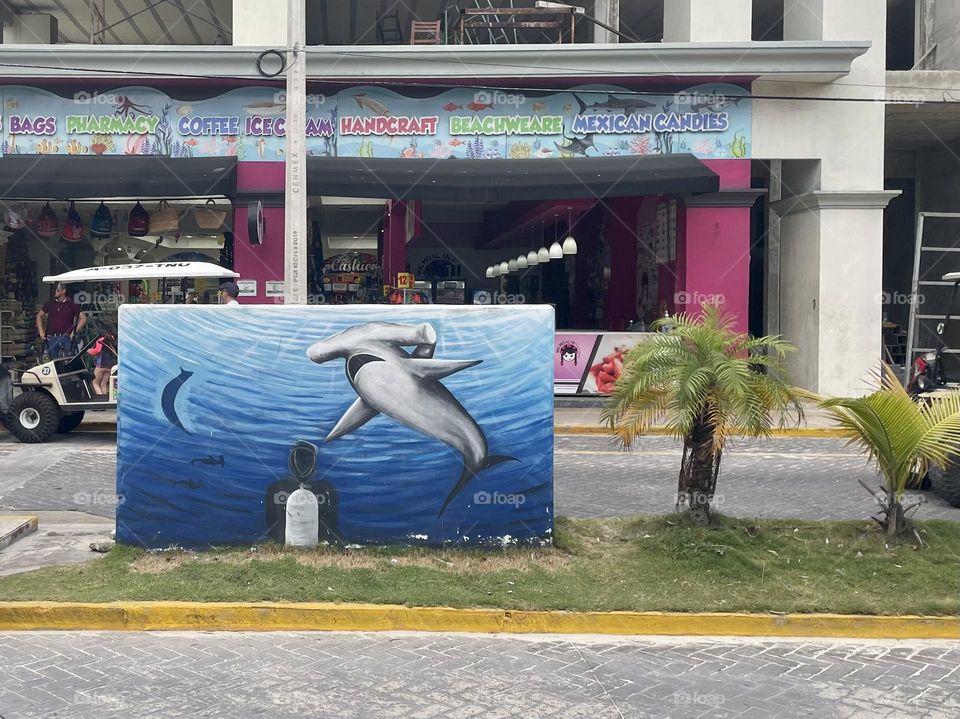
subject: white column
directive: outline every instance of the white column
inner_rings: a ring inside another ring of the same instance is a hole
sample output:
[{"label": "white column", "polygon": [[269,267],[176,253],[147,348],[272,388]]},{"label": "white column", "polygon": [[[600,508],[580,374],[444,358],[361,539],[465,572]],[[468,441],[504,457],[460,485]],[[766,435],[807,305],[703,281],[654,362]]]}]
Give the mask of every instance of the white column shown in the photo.
[{"label": "white column", "polygon": [[305,164],[306,82],[304,43],[305,39],[305,21],[304,0],[288,0],[288,26],[286,120],[285,130],[286,134],[285,231],[285,288],[284,301],[288,304],[305,304],[307,300],[307,251],[306,224],[307,194]]},{"label": "white column", "polygon": [[798,348],[792,359],[796,384],[819,392],[861,395],[867,390],[866,378],[881,362],[882,211],[890,198],[883,185],[885,107],[883,103],[832,101],[840,97],[870,99],[884,97],[886,0],[785,0],[784,40],[871,41],[873,46],[852,64],[851,72],[834,83],[753,82],[753,94],[805,98],[794,100],[753,100],[753,158],[783,160],[782,200],[770,206],[780,219],[780,332]]},{"label": "white column", "polygon": [[750,41],[752,33],[752,0],[667,0],[664,4],[664,42],[727,42]]},{"label": "white column", "polygon": [[287,28],[288,10],[286,2],[274,0],[233,0],[232,18],[233,22],[233,32],[232,37],[233,45],[251,45],[285,47],[287,43]]},{"label": "white column", "polygon": [[[593,17],[598,20],[613,28],[619,29],[620,9],[620,0],[595,0],[593,12]],[[594,31],[593,41],[596,43],[619,43],[620,37],[598,25],[593,25]]]}]

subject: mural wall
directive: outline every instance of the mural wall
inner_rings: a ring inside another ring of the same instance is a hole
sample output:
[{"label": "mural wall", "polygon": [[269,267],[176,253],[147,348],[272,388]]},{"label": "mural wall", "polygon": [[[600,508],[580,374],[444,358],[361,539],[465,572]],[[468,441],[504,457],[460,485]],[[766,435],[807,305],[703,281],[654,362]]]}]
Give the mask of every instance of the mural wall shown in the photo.
[{"label": "mural wall", "polygon": [[552,308],[537,306],[500,308],[421,306],[262,307],[123,305],[119,317],[120,366],[117,491],[123,498],[117,513],[117,540],[145,547],[199,547],[272,541],[288,544],[510,545],[549,543],[553,525],[553,378],[549,360],[554,341]]},{"label": "mural wall", "polygon": [[[488,159],[493,158],[524,159],[689,153],[706,160],[750,157],[751,111],[748,90],[732,84],[712,83],[686,88],[677,92],[635,92],[608,85],[586,86],[562,93],[515,93],[457,88],[426,97],[412,97],[378,87],[348,87],[333,95],[311,94],[307,100],[306,150],[313,156]],[[155,155],[174,157],[236,156],[240,161],[283,161],[286,100],[283,92],[269,87],[239,88],[205,100],[181,101],[150,87],[125,87],[98,93],[79,92],[68,98],[35,87],[7,86],[0,89],[3,99],[2,154]]]}]

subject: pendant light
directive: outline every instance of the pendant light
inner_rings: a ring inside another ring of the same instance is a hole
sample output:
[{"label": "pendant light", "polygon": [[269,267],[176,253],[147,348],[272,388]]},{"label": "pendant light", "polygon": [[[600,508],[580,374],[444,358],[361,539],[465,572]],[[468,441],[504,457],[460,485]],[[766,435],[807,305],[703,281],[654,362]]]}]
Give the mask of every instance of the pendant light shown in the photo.
[{"label": "pendant light", "polygon": [[528,268],[528,263],[527,258],[525,254],[520,254],[516,260],[518,270],[524,270]]},{"label": "pendant light", "polygon": [[558,239],[558,215],[555,213],[555,240],[549,250],[549,255],[550,259],[563,259],[563,251]]},{"label": "pendant light", "polygon": [[550,261],[551,257],[550,253],[545,244],[545,221],[542,220],[541,237],[542,246],[538,252],[538,263],[547,263]]},{"label": "pendant light", "polygon": [[489,265],[486,269],[485,276],[487,278],[492,278],[496,275],[493,274],[493,267]]},{"label": "pendant light", "polygon": [[562,255],[576,255],[578,249],[576,241],[572,234],[572,220],[571,216],[572,208],[568,206],[568,216],[567,235],[562,244]]},{"label": "pendant light", "polygon": [[509,260],[508,264],[508,268],[511,273],[514,273],[518,271],[518,265],[517,260],[518,259],[514,258]]},{"label": "pendant light", "polygon": [[531,247],[530,251],[526,254],[527,265],[530,267],[536,266],[539,262],[539,261],[536,249],[534,247],[535,241],[534,230],[535,229],[531,228]]},{"label": "pendant light", "polygon": [[507,275],[510,271],[509,266],[507,261],[502,261],[499,266],[500,275]]}]

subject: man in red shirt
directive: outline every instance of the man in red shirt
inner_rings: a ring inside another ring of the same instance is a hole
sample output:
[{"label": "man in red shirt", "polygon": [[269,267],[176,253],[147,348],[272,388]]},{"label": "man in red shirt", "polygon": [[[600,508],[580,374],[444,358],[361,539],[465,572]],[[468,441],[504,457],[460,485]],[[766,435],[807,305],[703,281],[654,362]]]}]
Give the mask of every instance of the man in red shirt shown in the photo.
[{"label": "man in red shirt", "polygon": [[[75,332],[82,330],[86,322],[86,316],[74,302],[68,296],[66,288],[63,284],[58,283],[55,288],[54,299],[46,302],[36,316],[36,324],[40,338],[48,341],[48,351],[51,359],[71,355],[73,348],[73,339]],[[46,329],[43,328],[46,320]]]}]

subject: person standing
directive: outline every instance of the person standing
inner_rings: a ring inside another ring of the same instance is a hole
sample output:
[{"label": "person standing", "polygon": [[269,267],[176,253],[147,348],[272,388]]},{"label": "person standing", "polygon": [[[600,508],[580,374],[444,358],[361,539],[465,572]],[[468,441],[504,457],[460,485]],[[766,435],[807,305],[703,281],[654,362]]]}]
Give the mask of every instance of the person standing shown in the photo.
[{"label": "person standing", "polygon": [[48,352],[51,359],[70,355],[73,349],[74,334],[83,329],[86,323],[86,316],[68,295],[66,287],[63,283],[56,283],[54,294],[54,299],[47,301],[36,315],[36,326],[41,340],[46,340]]},{"label": "person standing", "polygon": [[219,286],[220,296],[220,303],[224,305],[238,305],[240,304],[237,299],[240,291],[237,283],[231,281],[229,282],[225,282]]}]

